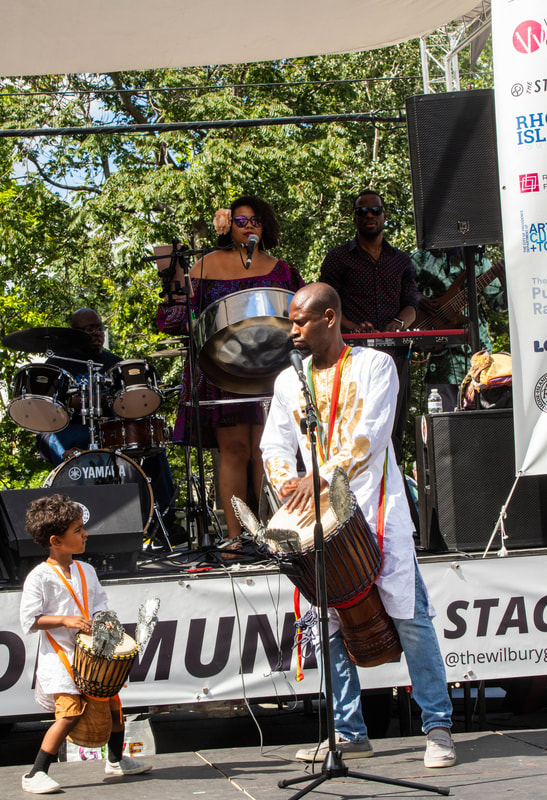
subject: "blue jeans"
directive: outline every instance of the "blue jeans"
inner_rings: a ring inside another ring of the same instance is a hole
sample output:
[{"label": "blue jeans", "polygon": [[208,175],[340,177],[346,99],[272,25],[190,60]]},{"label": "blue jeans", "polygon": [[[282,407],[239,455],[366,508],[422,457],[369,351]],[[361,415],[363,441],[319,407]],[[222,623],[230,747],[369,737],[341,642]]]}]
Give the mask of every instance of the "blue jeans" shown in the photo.
[{"label": "blue jeans", "polygon": [[[413,696],[422,711],[422,729],[425,734],[434,727],[452,728],[452,706],[448,692],[444,664],[435,631],[428,610],[427,596],[423,579],[416,564],[415,595],[415,613],[412,619],[393,619],[407,662],[412,685]],[[348,655],[341,632],[337,632],[330,637],[330,645],[335,731],[344,739],[350,741],[362,741],[367,735],[367,729],[363,718],[360,701],[361,687],[357,669]]]}]

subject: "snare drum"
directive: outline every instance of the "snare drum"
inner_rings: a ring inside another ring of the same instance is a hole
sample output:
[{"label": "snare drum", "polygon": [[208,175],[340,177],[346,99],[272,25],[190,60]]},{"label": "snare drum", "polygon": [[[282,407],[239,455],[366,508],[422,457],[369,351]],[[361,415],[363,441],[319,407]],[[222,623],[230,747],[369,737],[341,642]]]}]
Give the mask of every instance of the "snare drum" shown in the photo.
[{"label": "snare drum", "polygon": [[163,400],[162,394],[158,387],[158,376],[154,367],[143,360],[126,360],[117,363],[107,371],[106,376],[111,392],[111,402],[114,413],[119,417],[126,419],[135,419],[145,417],[156,412]]},{"label": "snare drum", "polygon": [[107,698],[115,696],[124,686],[138,651],[137,645],[134,639],[124,633],[123,639],[115,650],[111,660],[94,652],[92,648],[92,636],[80,632],[77,637],[75,646],[73,666],[74,682],[81,693],[98,698]]},{"label": "snare drum", "polygon": [[49,474],[44,483],[44,487],[60,487],[98,485],[121,483],[134,483],[138,486],[143,526],[143,532],[146,532],[152,517],[154,505],[153,492],[145,474],[138,464],[126,456],[106,449],[97,449],[83,452],[67,460],[57,467]]},{"label": "snare drum", "polygon": [[[321,518],[324,534],[324,547],[328,605],[338,607],[353,603],[363,595],[379,574],[382,563],[382,557],[376,538],[372,533],[356,500],[355,495],[351,494],[350,516],[345,523],[339,523],[329,504],[327,491],[321,493]],[[269,546],[265,548],[271,556],[295,563],[299,568],[297,576],[291,573],[290,578],[307,600],[317,606],[315,566],[316,556],[314,541],[315,514],[313,510],[300,515],[296,512],[290,513],[282,506],[272,517],[263,535],[268,539],[268,529],[289,530],[295,532],[300,540],[300,551],[280,553]]]},{"label": "snare drum", "polygon": [[165,449],[170,434],[164,418],[159,416],[151,416],[136,420],[113,419],[100,421],[100,445],[105,448],[118,448],[135,457],[144,457],[158,453]]},{"label": "snare drum", "polygon": [[27,364],[19,369],[15,375],[12,384],[13,397],[8,406],[8,414],[17,425],[37,433],[50,433],[60,431],[67,427],[72,412],[68,408],[69,391],[76,390],[76,384],[72,376],[64,370],[52,364]]}]

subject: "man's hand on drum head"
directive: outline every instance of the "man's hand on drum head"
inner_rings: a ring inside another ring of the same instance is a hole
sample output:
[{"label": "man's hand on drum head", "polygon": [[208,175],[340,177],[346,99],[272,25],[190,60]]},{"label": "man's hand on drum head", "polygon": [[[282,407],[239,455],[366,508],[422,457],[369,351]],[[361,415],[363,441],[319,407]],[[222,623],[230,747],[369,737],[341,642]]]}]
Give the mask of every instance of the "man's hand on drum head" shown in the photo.
[{"label": "man's hand on drum head", "polygon": [[[281,500],[289,498],[285,504],[285,509],[290,513],[296,511],[300,513],[313,508],[313,477],[311,474],[303,478],[294,478],[290,479],[284,483],[279,492],[279,496]],[[320,478],[320,489],[322,490],[328,486],[327,482],[324,478]]]}]

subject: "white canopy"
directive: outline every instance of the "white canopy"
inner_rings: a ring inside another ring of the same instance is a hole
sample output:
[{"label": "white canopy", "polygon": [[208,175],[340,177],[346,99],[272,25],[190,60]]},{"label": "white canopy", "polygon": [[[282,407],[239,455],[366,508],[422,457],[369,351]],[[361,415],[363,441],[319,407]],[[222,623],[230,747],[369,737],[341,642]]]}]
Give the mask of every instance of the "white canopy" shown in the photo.
[{"label": "white canopy", "polygon": [[49,0],[0,0],[0,27],[2,34],[0,53],[0,76],[17,76],[42,74],[90,73],[259,61],[320,54],[328,54],[378,48],[420,36],[470,12],[477,4],[477,0],[249,0],[225,2],[218,0]]}]

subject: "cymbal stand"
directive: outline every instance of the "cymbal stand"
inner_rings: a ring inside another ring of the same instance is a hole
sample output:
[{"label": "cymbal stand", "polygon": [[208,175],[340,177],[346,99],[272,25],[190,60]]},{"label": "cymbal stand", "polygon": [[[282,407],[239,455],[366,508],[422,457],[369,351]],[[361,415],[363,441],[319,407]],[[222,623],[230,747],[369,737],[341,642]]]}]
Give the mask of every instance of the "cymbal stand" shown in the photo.
[{"label": "cymbal stand", "polygon": [[[167,298],[168,304],[173,304],[173,297],[185,297],[188,325],[188,349],[191,401],[189,405],[192,417],[192,429],[195,433],[198,468],[198,477],[197,484],[199,488],[198,495],[201,499],[199,513],[196,517],[199,539],[198,550],[207,550],[214,547],[214,538],[211,534],[210,529],[211,519],[208,507],[206,502],[205,481],[203,462],[203,452],[199,414],[199,401],[195,377],[197,361],[196,345],[192,323],[192,311],[190,295],[191,291],[191,285],[189,277],[190,267],[190,257],[194,255],[203,255],[210,251],[210,247],[191,251],[186,245],[179,247],[180,243],[178,239],[172,238],[172,252],[166,256],[147,257],[143,260],[158,260],[162,258],[170,258],[169,267],[158,272],[163,283],[160,297]],[[189,461],[187,456],[187,501],[191,502],[192,492],[192,484],[190,480]],[[184,275],[184,282],[182,286],[179,281],[174,281],[177,264],[181,267]]]},{"label": "cymbal stand", "polygon": [[307,430],[310,442],[314,498],[315,525],[314,530],[314,547],[316,554],[316,572],[322,664],[325,686],[326,715],[329,749],[328,753],[322,765],[321,773],[315,777],[309,774],[289,779],[283,779],[278,782],[279,788],[284,788],[311,780],[310,785],[291,796],[290,800],[297,800],[329,779],[349,777],[434,792],[443,795],[449,795],[450,789],[429,786],[418,783],[381,777],[349,770],[344,763],[341,752],[336,747],[329,634],[324,541],[320,507],[320,477],[316,445],[317,415],[304,371],[293,363],[300,379],[306,404],[304,417],[300,423],[303,433]]},{"label": "cymbal stand", "polygon": [[89,450],[98,449],[99,445],[96,440],[96,424],[102,414],[101,395],[101,384],[102,378],[101,373],[102,365],[92,360],[86,360],[57,355],[48,351],[46,355],[50,355],[59,360],[68,361],[82,365],[85,364],[87,368],[87,380],[80,380],[78,388],[80,399],[80,409],[79,413],[82,419],[83,424],[88,426],[90,443]]}]

